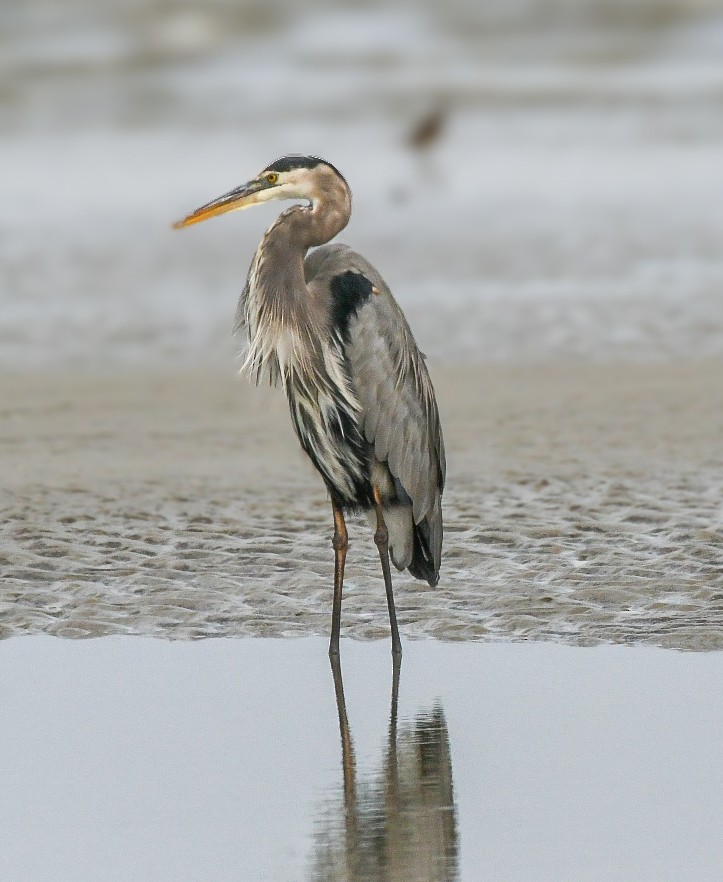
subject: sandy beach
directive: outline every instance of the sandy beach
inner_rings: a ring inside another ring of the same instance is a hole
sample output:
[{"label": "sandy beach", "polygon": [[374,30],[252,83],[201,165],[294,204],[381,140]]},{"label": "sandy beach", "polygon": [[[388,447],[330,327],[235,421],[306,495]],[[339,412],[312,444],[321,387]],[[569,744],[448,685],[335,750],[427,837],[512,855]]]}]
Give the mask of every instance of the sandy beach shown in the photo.
[{"label": "sandy beach", "polygon": [[[152,370],[109,374],[5,374],[0,391],[1,568],[3,587],[0,634],[43,633],[74,637],[129,633],[170,637],[326,634],[333,563],[329,509],[323,487],[297,447],[281,391],[255,388],[232,372],[188,367],[175,371]],[[640,365],[547,364],[539,366],[432,367],[445,428],[449,463],[443,567],[439,588],[433,590],[404,574],[395,577],[403,636],[448,639],[548,639],[579,644],[640,642],[684,649],[723,649],[723,362],[704,361]],[[388,632],[376,552],[365,522],[352,523],[342,634],[358,638],[380,638]]]}]

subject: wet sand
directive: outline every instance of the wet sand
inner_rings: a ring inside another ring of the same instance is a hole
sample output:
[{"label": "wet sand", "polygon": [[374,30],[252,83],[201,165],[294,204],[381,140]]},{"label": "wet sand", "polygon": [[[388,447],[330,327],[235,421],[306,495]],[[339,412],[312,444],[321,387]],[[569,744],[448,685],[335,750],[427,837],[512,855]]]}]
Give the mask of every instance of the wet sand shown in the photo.
[{"label": "wet sand", "polygon": [[677,882],[682,879],[718,882],[723,866],[720,796],[723,774],[720,740],[723,712],[719,698],[723,653],[668,653],[654,648],[602,647],[586,649],[546,645],[412,643],[402,660],[397,705],[392,705],[392,667],[387,643],[346,643],[342,659],[346,725],[341,729],[325,640],[210,640],[185,643],[123,638],[83,641],[26,638],[0,642],[0,743],[0,876],[8,882],[79,882],[272,880],[276,882],[379,882],[476,882],[480,880],[554,882]]},{"label": "wet sand", "polygon": [[[329,507],[321,484],[298,449],[281,392],[253,388],[229,370],[188,368],[98,375],[4,374],[0,386],[0,571],[4,591],[0,604],[0,634],[45,633],[73,637],[126,633],[184,638],[207,636],[326,634],[328,625],[333,562]],[[575,643],[647,643],[686,649],[723,649],[723,365],[722,361],[638,365],[553,364],[432,369],[446,431],[449,464],[443,568],[439,587],[433,590],[405,575],[395,577],[402,636],[447,639],[547,639]],[[353,522],[343,618],[344,635],[362,639],[386,637],[388,628],[376,551],[364,521]]]}]

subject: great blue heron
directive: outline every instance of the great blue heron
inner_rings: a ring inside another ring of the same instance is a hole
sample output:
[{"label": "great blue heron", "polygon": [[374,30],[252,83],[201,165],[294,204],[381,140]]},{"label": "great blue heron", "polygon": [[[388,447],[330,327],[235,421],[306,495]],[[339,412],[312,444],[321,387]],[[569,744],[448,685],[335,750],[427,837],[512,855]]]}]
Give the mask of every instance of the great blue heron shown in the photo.
[{"label": "great blue heron", "polygon": [[445,479],[445,455],[437,404],[427,368],[402,312],[380,274],[364,258],[343,244],[326,244],[347,225],[351,211],[351,191],[345,179],[332,164],[312,156],[285,156],[265,168],[256,178],[207,203],[174,226],[183,227],[226,212],[277,199],[305,200],[286,209],[266,232],[253,259],[238,306],[236,325],[249,336],[244,367],[258,384],[262,378],[284,386],[298,440],[327,485],[333,511],[335,566],[330,655],[338,655],[344,569],[348,542],[344,512],[365,510],[378,547],[385,583],[394,654],[401,654],[389,562],[434,586],[438,580],[442,542],[441,498]]}]

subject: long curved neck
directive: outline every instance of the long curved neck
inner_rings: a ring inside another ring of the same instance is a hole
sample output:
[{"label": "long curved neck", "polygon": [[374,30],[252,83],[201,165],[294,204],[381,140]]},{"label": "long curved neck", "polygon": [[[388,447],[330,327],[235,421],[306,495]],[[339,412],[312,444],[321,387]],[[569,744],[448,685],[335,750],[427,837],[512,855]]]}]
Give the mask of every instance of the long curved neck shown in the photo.
[{"label": "long curved neck", "polygon": [[284,383],[294,367],[309,368],[321,358],[318,347],[325,336],[325,316],[322,304],[318,303],[307,286],[304,274],[304,260],[308,248],[326,243],[347,225],[351,210],[351,196],[345,184],[335,198],[320,199],[310,207],[293,206],[282,213],[265,234],[257,250],[239,306],[237,326],[247,327],[250,343],[245,365],[258,378],[268,369],[271,380],[280,376]]},{"label": "long curved neck", "polygon": [[322,196],[314,200],[311,207],[294,214],[294,222],[297,227],[297,233],[299,240],[304,242],[307,248],[327,243],[346,227],[351,215],[351,194],[345,183],[339,181],[335,187],[331,188]]},{"label": "long curved neck", "polygon": [[300,317],[297,312],[305,305],[308,293],[304,277],[304,258],[309,248],[324,244],[332,239],[347,225],[351,212],[351,197],[347,187],[340,186],[327,196],[317,200],[309,207],[293,206],[282,213],[265,234],[258,248],[254,262],[253,285],[260,300],[279,319]]}]

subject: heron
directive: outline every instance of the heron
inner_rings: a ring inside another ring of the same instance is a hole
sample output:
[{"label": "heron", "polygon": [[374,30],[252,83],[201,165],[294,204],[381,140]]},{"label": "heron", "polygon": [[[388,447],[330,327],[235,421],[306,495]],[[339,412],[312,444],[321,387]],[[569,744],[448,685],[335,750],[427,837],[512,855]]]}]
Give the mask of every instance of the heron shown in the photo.
[{"label": "heron", "polygon": [[402,655],[389,562],[434,587],[438,584],[443,534],[441,502],[446,472],[444,445],[435,393],[425,362],[404,315],[380,273],[366,259],[346,245],[329,242],[346,227],[351,215],[352,195],[347,181],[331,163],[314,156],[288,155],[273,162],[251,180],[204,204],[173,226],[180,229],[212,217],[274,200],[294,200],[266,231],[252,261],[236,312],[236,329],[248,340],[242,369],[257,385],[263,381],[284,387],[297,440],[326,484],[333,516],[335,564],[329,654],[335,658],[339,653],[342,597],[348,538],[345,515],[362,511],[367,515],[379,554],[385,587],[394,656]]}]

